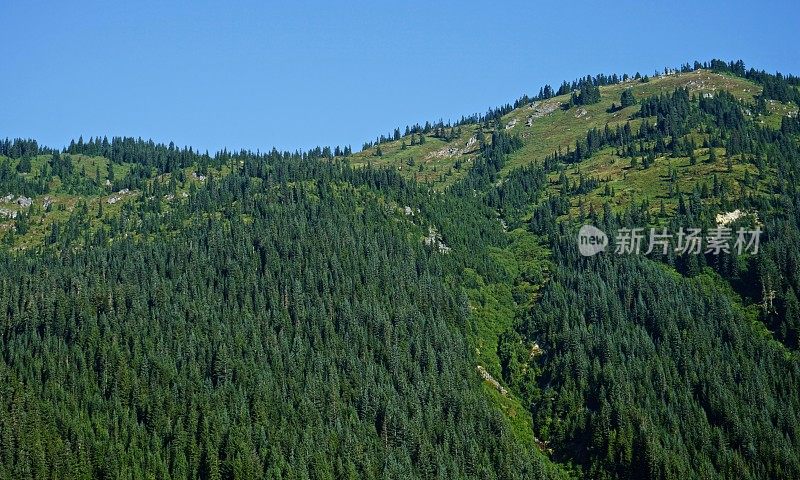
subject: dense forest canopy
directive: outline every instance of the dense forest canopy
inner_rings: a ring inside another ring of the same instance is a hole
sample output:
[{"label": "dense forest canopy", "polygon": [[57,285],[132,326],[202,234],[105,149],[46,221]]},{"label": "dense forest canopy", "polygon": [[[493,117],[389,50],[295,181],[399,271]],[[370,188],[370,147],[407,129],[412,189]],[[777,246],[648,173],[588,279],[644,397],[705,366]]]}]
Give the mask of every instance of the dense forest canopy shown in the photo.
[{"label": "dense forest canopy", "polygon": [[[0,190],[3,220],[0,265],[0,478],[754,478],[800,478],[800,193],[798,77],[747,70],[742,62],[713,61],[664,70],[663,77],[702,71],[743,82],[758,92],[746,96],[730,90],[698,91],[682,84],[644,95],[661,75],[590,75],[454,123],[439,121],[397,129],[354,154],[349,147],[319,147],[306,152],[199,151],[132,138],[80,138],[59,151],[22,138],[0,142]],[[582,223],[613,232],[625,227],[716,228],[719,213],[744,212],[728,226],[764,229],[759,253],[580,256],[575,238]],[[415,180],[416,163],[372,165],[387,152],[455,145],[467,131],[471,138],[454,165],[460,176],[444,188]],[[576,124],[591,115],[607,115],[606,124],[572,131],[566,145],[521,163],[539,140],[508,119],[522,110],[532,124],[553,114]],[[561,107],[538,114],[543,101]],[[617,192],[628,183],[640,190]]]}]

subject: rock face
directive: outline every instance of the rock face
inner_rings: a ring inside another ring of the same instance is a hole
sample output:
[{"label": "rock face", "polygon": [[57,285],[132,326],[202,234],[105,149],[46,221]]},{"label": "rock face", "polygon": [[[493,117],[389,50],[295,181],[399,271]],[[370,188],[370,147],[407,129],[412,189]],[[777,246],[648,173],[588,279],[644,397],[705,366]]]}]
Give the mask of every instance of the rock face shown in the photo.
[{"label": "rock face", "polygon": [[434,227],[429,227],[429,232],[428,236],[424,237],[423,240],[424,244],[430,246],[437,248],[440,253],[449,253],[452,249],[443,242],[441,237],[438,233]]},{"label": "rock face", "polygon": [[737,209],[730,212],[717,214],[715,219],[718,226],[725,226],[730,224],[743,217],[748,216],[752,216],[757,221],[758,219],[757,212],[745,212]]},{"label": "rock face", "polygon": [[507,395],[507,390],[496,380],[489,373],[483,366],[479,365],[478,364],[477,369],[482,378],[489,383],[503,395]]},{"label": "rock face", "polygon": [[10,193],[5,196],[0,198],[0,202],[5,203],[15,203],[24,208],[30,207],[33,203],[33,199],[22,195],[18,196],[15,201],[13,194]]},{"label": "rock face", "polygon": [[[464,148],[452,145],[447,145],[438,150],[428,153],[423,159],[444,158],[449,158],[461,155],[469,154],[475,151],[477,147],[477,138],[473,136],[466,141]],[[511,122],[516,123],[516,120]]]},{"label": "rock face", "polygon": [[550,101],[533,102],[529,108],[533,111],[531,115],[527,118],[526,125],[528,127],[532,126],[534,120],[543,117],[552,113],[561,107],[561,102],[552,100]]},{"label": "rock face", "polygon": [[109,204],[114,204],[121,200],[125,195],[129,193],[129,189],[125,188],[121,190],[115,195],[110,196],[107,200],[108,205]]}]

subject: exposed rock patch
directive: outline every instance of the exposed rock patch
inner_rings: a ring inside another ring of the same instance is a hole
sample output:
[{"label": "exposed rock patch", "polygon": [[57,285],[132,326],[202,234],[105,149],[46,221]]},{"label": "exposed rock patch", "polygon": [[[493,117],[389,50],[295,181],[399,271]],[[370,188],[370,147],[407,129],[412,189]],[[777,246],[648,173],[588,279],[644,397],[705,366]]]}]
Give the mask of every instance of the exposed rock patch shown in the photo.
[{"label": "exposed rock patch", "polygon": [[472,136],[465,144],[464,148],[459,148],[453,145],[449,145],[428,154],[424,157],[425,159],[440,158],[449,158],[460,155],[464,155],[472,152],[477,144],[477,140],[475,136]]},{"label": "exposed rock patch", "polygon": [[543,117],[552,113],[560,108],[562,104],[558,101],[551,100],[549,101],[533,102],[529,108],[533,111],[526,121],[526,126],[530,127],[535,119]]},{"label": "exposed rock patch", "polygon": [[434,247],[441,253],[449,253],[452,249],[444,243],[440,234],[436,230],[433,226],[429,227],[429,232],[428,236],[424,237],[423,241],[425,245]]},{"label": "exposed rock patch", "polygon": [[107,203],[112,205],[118,202],[123,199],[124,196],[130,193],[129,189],[126,188],[121,190],[114,195],[112,195],[107,199]]},{"label": "exposed rock patch", "polygon": [[483,366],[479,365],[478,364],[477,369],[480,375],[483,379],[485,381],[492,385],[500,393],[505,396],[507,395],[507,389],[502,386]]},{"label": "exposed rock patch", "polygon": [[757,213],[753,212],[745,212],[738,209],[729,212],[716,214],[716,224],[719,226],[725,226],[730,224],[741,218],[748,216],[752,216],[756,222],[758,221],[757,217]]}]

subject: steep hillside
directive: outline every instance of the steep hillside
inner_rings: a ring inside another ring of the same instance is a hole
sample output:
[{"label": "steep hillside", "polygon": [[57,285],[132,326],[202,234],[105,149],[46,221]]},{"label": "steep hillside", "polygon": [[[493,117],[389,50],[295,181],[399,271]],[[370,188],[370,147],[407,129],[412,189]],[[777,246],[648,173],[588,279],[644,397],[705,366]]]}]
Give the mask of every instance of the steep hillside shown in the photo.
[{"label": "steep hillside", "polygon": [[[798,473],[796,412],[800,329],[797,284],[798,196],[797,79],[776,89],[773,78],[699,69],[599,87],[598,101],[577,105],[572,93],[523,103],[498,118],[438,131],[422,145],[402,147],[404,140],[384,142],[354,157],[354,162],[386,165],[438,191],[454,184],[454,193],[481,196],[500,218],[499,227],[512,229],[503,248],[474,253],[497,258],[508,277],[496,283],[467,274],[464,282],[478,293],[469,296],[476,324],[476,357],[501,385],[534,413],[534,433],[540,446],[562,461],[577,462],[579,474],[589,478],[790,477]],[[682,256],[583,259],[576,253],[573,225],[588,221],[612,233],[619,227],[712,228],[743,212],[736,226],[758,225],[768,231],[769,243],[760,255]],[[499,156],[488,147],[496,139],[512,146]],[[625,90],[633,96],[633,104],[619,108]],[[762,401],[749,401],[749,391],[758,391]],[[737,370],[717,369],[713,365],[738,365]],[[717,358],[694,365],[688,359]]]},{"label": "steep hillside", "polygon": [[[701,69],[684,73],[671,73],[650,78],[646,81],[632,79],[617,84],[600,87],[601,98],[599,103],[565,109],[570,99],[570,93],[538,101],[530,101],[502,116],[499,120],[479,125],[464,125],[456,128],[453,138],[442,138],[434,133],[425,134],[425,143],[419,144],[419,135],[404,136],[400,139],[379,144],[381,155],[377,155],[377,145],[351,156],[351,161],[356,165],[393,166],[404,176],[440,189],[462,178],[479,152],[476,136],[482,133],[486,138],[498,123],[505,132],[520,136],[524,146],[509,156],[502,173],[506,173],[512,169],[542,160],[556,151],[574,148],[576,140],[584,138],[587,131],[593,128],[603,129],[607,124],[611,129],[630,121],[632,128],[637,129],[642,120],[630,118],[638,109],[637,104],[610,112],[612,104],[619,105],[622,91],[628,88],[632,89],[634,96],[640,99],[673,91],[677,88],[686,88],[694,95],[711,94],[719,90],[731,92],[736,98],[753,103],[761,91],[761,86],[749,80],[731,75]],[[781,118],[796,111],[798,107],[774,101],[768,101],[769,113],[758,120],[775,128],[780,128]],[[632,179],[633,186],[639,182]]]},{"label": "steep hillside", "polygon": [[[800,478],[800,204],[800,89],[800,79],[745,70],[742,63],[713,61],[650,77],[589,76],[451,125],[427,123],[365,145],[363,152],[325,148],[302,153],[225,151],[209,154],[132,138],[77,140],[62,150],[44,147],[29,139],[0,142],[0,375],[0,478]],[[618,255],[612,249],[589,258],[578,253],[577,228],[588,222],[618,241],[621,229],[698,229],[709,235],[720,227],[763,231],[759,250]]]},{"label": "steep hillside", "polygon": [[[695,71],[656,76],[644,81],[631,79],[617,84],[600,87],[600,101],[595,104],[565,108],[570,100],[570,94],[525,103],[493,121],[444,129],[441,135],[433,129],[430,133],[409,135],[371,147],[346,158],[353,166],[392,167],[404,178],[411,179],[440,191],[463,178],[481,152],[479,138],[491,143],[491,132],[497,126],[505,133],[518,136],[523,146],[510,154],[500,173],[501,178],[516,168],[542,161],[554,152],[574,149],[576,141],[583,140],[590,129],[616,128],[628,123],[635,132],[644,120],[655,123],[656,117],[637,118],[638,104],[611,111],[612,105],[619,105],[623,90],[631,89],[636,100],[671,92],[678,88],[687,88],[691,95],[710,95],[719,90],[728,91],[742,101],[753,103],[761,91],[761,86],[748,79],[701,69]],[[104,212],[114,215],[126,204],[141,195],[134,180],[126,178],[136,163],[111,162],[113,173],[109,176],[109,160],[102,156],[89,156],[78,153],[70,155],[68,168],[84,180],[64,185],[59,175],[53,175],[51,154],[31,156],[29,170],[18,174],[23,179],[35,179],[42,175],[52,175],[48,194],[34,191],[29,195],[35,206],[51,205],[49,209],[34,209],[29,223],[30,239],[43,239],[54,221],[63,221],[82,199],[89,211],[98,214],[102,204]],[[691,191],[699,181],[706,181],[715,173],[737,184],[744,180],[745,172],[755,173],[752,166],[736,164],[729,173],[724,155],[718,155],[714,162],[708,162],[709,149],[697,149],[698,163],[690,166],[688,157],[656,158],[651,169],[630,169],[630,162],[608,147],[565,173],[570,181],[577,182],[581,176],[600,179],[602,184],[586,194],[581,201],[598,209],[604,202],[603,195],[606,183],[614,192],[613,206],[626,206],[634,199],[648,198],[652,200],[665,196],[672,170],[677,168],[677,183],[683,191]],[[148,181],[168,184],[177,176],[178,195],[188,191],[189,185],[201,182],[195,167],[184,167],[181,173],[154,174]],[[759,116],[758,123],[780,129],[781,118],[798,113],[796,105],[767,100],[768,114]],[[13,227],[12,216],[23,209],[15,196],[11,199],[0,199],[0,232]],[[16,171],[20,159],[8,159],[9,179]],[[225,175],[230,169],[223,165],[214,175]],[[14,244],[24,248],[29,242],[25,240]],[[668,200],[666,209],[677,206]],[[114,193],[127,188],[121,196]],[[579,207],[577,197],[572,206]],[[558,180],[554,172],[550,180]],[[380,146],[381,156],[375,154]]]}]

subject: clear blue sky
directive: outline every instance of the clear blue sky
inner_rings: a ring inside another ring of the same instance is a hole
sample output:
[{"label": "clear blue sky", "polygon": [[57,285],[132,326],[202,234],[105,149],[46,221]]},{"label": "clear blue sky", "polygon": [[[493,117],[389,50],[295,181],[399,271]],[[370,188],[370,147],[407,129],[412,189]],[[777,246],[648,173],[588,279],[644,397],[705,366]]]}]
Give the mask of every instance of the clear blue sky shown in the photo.
[{"label": "clear blue sky", "polygon": [[388,5],[291,2],[293,6],[274,6],[259,2],[175,2],[128,2],[113,5],[102,2],[36,2],[0,0],[0,137],[30,137],[57,148],[80,136],[129,135],[213,150],[220,148],[289,149],[350,143],[357,151],[363,142],[399,126],[443,118],[452,119],[512,101],[523,93],[536,93],[544,83],[554,84],[590,73],[645,73],[697,59],[743,59],[749,67],[800,74],[797,34],[800,23],[800,1],[762,2],[756,6],[734,1],[690,2],[590,2],[506,3],[392,2]]}]

